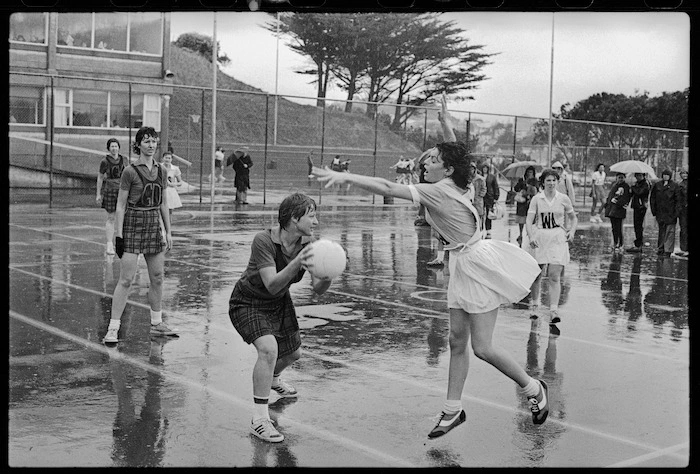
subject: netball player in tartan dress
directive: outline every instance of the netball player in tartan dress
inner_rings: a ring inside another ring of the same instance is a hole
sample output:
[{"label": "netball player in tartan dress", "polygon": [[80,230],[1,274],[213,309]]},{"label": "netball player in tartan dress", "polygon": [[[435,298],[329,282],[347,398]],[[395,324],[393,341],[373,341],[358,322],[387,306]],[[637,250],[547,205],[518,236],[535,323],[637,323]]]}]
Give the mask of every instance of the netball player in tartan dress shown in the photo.
[{"label": "netball player in tartan dress", "polygon": [[[114,291],[111,310],[111,317],[107,333],[104,339],[105,343],[116,343],[122,315],[126,305],[131,285],[136,272],[139,253],[143,254],[147,265],[150,283],[148,293],[151,324],[150,334],[156,336],[177,336],[176,332],[162,322],[162,289],[165,252],[172,246],[169,212],[165,190],[167,186],[167,173],[154,159],[158,144],[158,133],[151,127],[143,127],[138,130],[133,148],[139,159],[123,170],[117,202],[115,236],[115,251],[121,260],[119,280]],[[161,218],[165,229],[165,242],[160,227]]]},{"label": "netball player in tartan dress", "polygon": [[106,252],[109,256],[115,254],[113,242],[117,200],[122,172],[128,163],[127,158],[119,153],[120,149],[120,142],[115,138],[110,138],[107,142],[107,150],[110,152],[100,161],[99,172],[97,178],[97,191],[96,202],[107,211],[107,218],[105,227],[107,242],[107,248]]},{"label": "netball player in tartan dress", "polygon": [[279,208],[278,226],[258,233],[253,239],[248,266],[235,286],[229,299],[229,316],[235,328],[246,343],[253,344],[257,352],[257,359],[253,371],[253,390],[254,412],[250,427],[251,433],[267,442],[281,442],[285,438],[273,425],[269,417],[268,404],[271,389],[284,398],[297,398],[297,392],[292,386],[280,379],[281,372],[301,356],[301,343],[299,327],[293,303],[289,291],[290,285],[301,280],[306,269],[310,271],[312,287],[316,294],[323,294],[329,287],[332,280],[314,276],[313,249],[308,245],[313,239],[313,230],[318,224],[315,201],[304,194],[296,193],[284,199]]},{"label": "netball player in tartan dress", "polygon": [[[338,184],[349,183],[377,194],[410,200],[415,204],[423,204],[426,209],[426,220],[446,241],[445,249],[450,251],[450,277],[447,294],[447,300],[450,316],[450,360],[446,401],[437,424],[428,434],[429,439],[442,436],[466,420],[466,414],[462,407],[461,398],[469,367],[468,343],[470,338],[475,355],[496,368],[522,388],[530,403],[533,422],[540,425],[548,416],[547,385],[529,376],[510,354],[493,343],[492,338],[500,304],[518,302],[529,293],[529,287],[540,271],[534,259],[525,251],[510,243],[496,240],[482,240],[478,212],[464,194],[472,177],[471,160],[463,143],[439,143],[432,149],[430,158],[425,161],[425,183],[401,185],[382,178],[335,172],[328,169],[313,168],[313,174],[328,187]],[[443,129],[449,132],[445,102],[443,98]]]}]

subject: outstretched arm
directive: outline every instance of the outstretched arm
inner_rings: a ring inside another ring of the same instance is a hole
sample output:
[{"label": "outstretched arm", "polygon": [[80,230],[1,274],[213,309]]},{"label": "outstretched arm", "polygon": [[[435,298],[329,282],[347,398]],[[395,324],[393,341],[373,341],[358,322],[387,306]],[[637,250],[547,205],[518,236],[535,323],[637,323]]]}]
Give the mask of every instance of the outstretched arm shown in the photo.
[{"label": "outstretched arm", "polygon": [[395,183],[379,177],[373,177],[345,172],[332,171],[328,167],[320,168],[313,166],[312,173],[319,182],[325,183],[325,189],[337,184],[352,184],[376,194],[395,197],[408,200],[412,200],[411,194],[407,185]]},{"label": "outstretched arm", "polygon": [[443,135],[445,142],[456,142],[457,140],[456,136],[453,130],[451,124],[451,120],[447,108],[446,97],[444,92],[441,97],[441,110],[438,114],[438,119],[442,125]]}]

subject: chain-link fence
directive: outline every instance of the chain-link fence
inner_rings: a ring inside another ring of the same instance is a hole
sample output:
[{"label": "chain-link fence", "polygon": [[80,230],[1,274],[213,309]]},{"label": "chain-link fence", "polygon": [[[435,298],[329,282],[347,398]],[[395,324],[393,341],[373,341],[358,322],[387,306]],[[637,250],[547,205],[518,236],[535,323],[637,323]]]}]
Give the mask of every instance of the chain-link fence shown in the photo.
[{"label": "chain-link fence", "polygon": [[[161,151],[172,148],[185,180],[199,188],[200,202],[208,200],[212,162],[212,88],[156,84],[87,78],[76,87],[76,78],[35,74],[10,73],[10,163],[15,170],[49,172],[48,187],[75,186],[68,181],[83,178],[87,186],[92,186],[108,138],[115,137],[122,142],[122,153],[127,154],[137,128],[145,124],[162,130]],[[308,156],[318,165],[329,165],[335,156],[349,163],[350,171],[394,180],[397,171],[392,167],[401,157],[416,158],[424,150],[443,140],[437,106],[418,107],[293,96],[275,96],[261,92],[219,89],[216,93],[216,145],[224,148],[226,158],[238,149],[247,149],[254,162],[250,177],[258,189],[296,189],[308,185]],[[554,119],[552,123],[551,152],[548,119],[457,111],[449,111],[457,140],[466,141],[470,151],[478,160],[490,163],[497,172],[516,161],[532,160],[546,166],[555,160],[562,161],[573,176],[580,198],[585,202],[591,174],[600,162],[608,167],[621,160],[633,159],[645,161],[659,173],[664,169],[676,170],[687,165],[687,131],[603,123]],[[10,186],[23,186],[11,175]],[[228,168],[224,173],[230,177],[234,172]]]}]

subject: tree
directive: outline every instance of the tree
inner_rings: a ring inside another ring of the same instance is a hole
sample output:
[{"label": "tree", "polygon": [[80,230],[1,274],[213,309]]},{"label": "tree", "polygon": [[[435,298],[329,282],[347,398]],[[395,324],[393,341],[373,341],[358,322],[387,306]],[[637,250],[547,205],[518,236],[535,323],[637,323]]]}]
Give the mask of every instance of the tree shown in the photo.
[{"label": "tree", "polygon": [[[212,37],[196,33],[182,33],[177,39],[174,44],[179,47],[187,49],[192,51],[198,53],[211,62],[213,50],[213,41]],[[220,45],[217,40],[217,62],[224,67],[230,63],[230,58],[225,53],[221,53]]]},{"label": "tree", "polygon": [[[552,114],[556,124],[553,128],[552,144],[568,159],[574,158],[573,154],[581,147],[627,148],[631,150],[635,158],[644,160],[652,148],[682,148],[682,135],[678,133],[644,128],[614,126],[619,124],[676,129],[686,129],[688,117],[688,98],[689,88],[685,90],[671,93],[664,92],[661,96],[649,97],[648,92],[631,96],[620,94],[598,93],[578,102],[572,108],[569,103],[561,106],[559,114]],[[548,143],[548,120],[541,120],[535,124],[535,138],[533,143]],[[564,120],[576,120],[581,122],[568,122]],[[584,121],[601,123],[581,123]],[[610,123],[609,127],[603,123]]]},{"label": "tree", "polygon": [[[314,74],[319,98],[325,97],[331,76],[340,88],[347,91],[346,112],[352,111],[352,101],[360,91],[365,92],[367,101],[381,103],[391,99],[398,104],[421,105],[438,94],[448,93],[458,100],[467,100],[473,97],[460,96],[460,92],[477,88],[476,83],[488,79],[480,72],[492,54],[481,53],[481,45],[470,45],[459,28],[455,28],[453,22],[441,22],[438,14],[355,13],[351,14],[287,14],[280,15],[279,26],[274,20],[264,26],[270,31],[276,31],[278,26],[281,33],[291,39],[290,48],[311,60],[316,67],[297,71],[302,74]],[[393,122],[394,127],[399,128],[415,109],[397,108]],[[369,117],[374,115],[376,106],[370,105],[367,110]]]}]

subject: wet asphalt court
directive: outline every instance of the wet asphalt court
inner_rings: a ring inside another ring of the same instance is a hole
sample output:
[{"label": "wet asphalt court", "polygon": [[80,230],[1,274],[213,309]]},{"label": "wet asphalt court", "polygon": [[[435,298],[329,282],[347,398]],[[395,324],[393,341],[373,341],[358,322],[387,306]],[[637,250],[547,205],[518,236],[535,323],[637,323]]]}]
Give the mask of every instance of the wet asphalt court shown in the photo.
[{"label": "wet asphalt court", "polygon": [[[446,290],[449,277],[447,268],[429,269],[435,243],[428,227],[413,227],[417,209],[408,202],[384,205],[381,197],[324,191],[320,196],[318,235],[338,241],[348,249],[349,266],[322,297],[312,294],[308,275],[291,289],[302,329],[302,358],[284,373],[301,394],[295,402],[271,396],[270,414],[287,439],[279,444],[267,444],[249,434],[255,349],[242,341],[228,319],[228,297],[248,259],[253,234],[276,223],[277,205],[286,194],[267,191],[265,206],[260,192],[249,193],[250,206],[234,207],[231,195],[218,195],[216,205],[201,204],[197,195],[182,195],[185,207],[175,211],[173,222],[174,247],[166,258],[163,304],[165,321],[181,330],[180,338],[149,338],[146,265],[141,260],[123,319],[118,348],[108,348],[101,343],[108,324],[112,293],[119,274],[119,258],[105,256],[104,211],[93,206],[48,208],[47,204],[14,204],[9,207],[9,379],[8,454],[9,466],[320,467],[684,467],[690,460],[688,281],[688,261],[655,256],[656,225],[647,214],[645,237],[651,244],[642,255],[612,255],[610,224],[589,224],[587,209],[579,208],[580,226],[564,280],[557,335],[545,322],[530,321],[524,305],[502,306],[493,338],[532,374],[550,386],[550,416],[544,425],[533,426],[526,401],[513,382],[473,355],[462,400],[468,421],[445,436],[431,441],[426,437],[444,403],[449,356]],[[508,219],[494,222],[493,238],[515,242],[518,233],[511,206]],[[624,226],[626,246],[632,243],[631,212]]]}]

